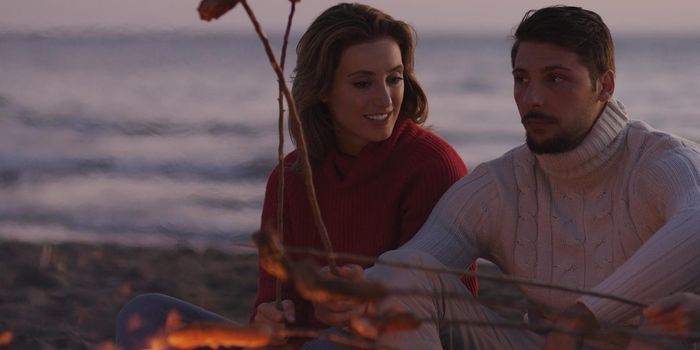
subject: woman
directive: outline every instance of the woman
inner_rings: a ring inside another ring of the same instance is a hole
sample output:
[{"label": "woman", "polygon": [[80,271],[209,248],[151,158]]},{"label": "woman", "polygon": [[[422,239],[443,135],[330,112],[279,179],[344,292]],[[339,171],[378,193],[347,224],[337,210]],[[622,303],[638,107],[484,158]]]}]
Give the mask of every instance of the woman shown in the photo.
[{"label": "woman", "polygon": [[[427,118],[428,106],[426,96],[414,75],[414,42],[411,27],[372,7],[358,4],[339,4],[328,9],[315,20],[301,38],[297,48],[297,62],[292,90],[302,124],[314,175],[314,184],[322,214],[335,251],[376,257],[385,251],[396,248],[408,240],[419,230],[442,193],[466,173],[466,168],[456,152],[444,141],[421,126]],[[289,247],[324,249],[314,223],[300,171],[300,161],[295,150],[286,157],[283,228],[285,245]],[[283,310],[278,310],[272,301],[275,297],[275,279],[261,269],[253,323],[290,323],[300,327],[320,327],[327,326],[314,318],[313,306],[298,295],[290,282],[283,285]],[[278,171],[274,170],[268,181],[262,217],[262,226],[276,226]],[[474,294],[477,290],[476,281],[470,278],[467,283]],[[297,145],[299,136],[292,132],[292,137]]]},{"label": "woman", "polygon": [[[456,152],[439,137],[421,127],[427,118],[428,106],[425,94],[414,76],[412,29],[408,25],[366,5],[340,4],[328,9],[315,20],[300,40],[297,49],[297,62],[292,90],[302,122],[314,175],[314,184],[322,214],[335,251],[375,257],[406,242],[417,232],[427,218],[433,206],[450,185],[466,174],[466,168]],[[117,345],[124,349],[137,349],[161,330],[168,312],[176,308],[185,323],[207,320],[230,322],[222,317],[180,300],[157,294],[137,296],[120,311],[117,322]],[[301,164],[295,151],[286,157],[283,230],[285,246],[323,249],[314,223],[301,176]],[[313,307],[299,296],[290,284],[283,285],[284,311],[275,308],[275,281],[268,273],[260,270],[253,323],[293,323],[295,327],[327,327],[315,319]],[[278,171],[274,170],[268,179],[261,224],[276,226]],[[476,280],[470,279],[467,284],[476,293]],[[342,267],[340,271],[348,274],[351,268]],[[295,143],[299,136],[292,132]]]}]

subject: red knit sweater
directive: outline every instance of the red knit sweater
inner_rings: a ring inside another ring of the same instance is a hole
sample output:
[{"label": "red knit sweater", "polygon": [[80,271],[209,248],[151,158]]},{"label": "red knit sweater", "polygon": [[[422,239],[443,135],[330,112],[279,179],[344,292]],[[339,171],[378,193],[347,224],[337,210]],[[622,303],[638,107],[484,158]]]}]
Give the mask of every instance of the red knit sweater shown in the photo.
[{"label": "red knit sweater", "polygon": [[[367,144],[355,158],[343,155],[332,149],[323,163],[314,168],[314,184],[323,219],[331,239],[334,251],[377,257],[383,252],[397,248],[411,238],[425,222],[433,207],[445,191],[457,180],[466,174],[467,169],[457,153],[443,139],[408,120],[398,122],[391,137],[385,141]],[[322,251],[323,246],[313,220],[302,177],[288,169],[285,176],[284,221],[284,244],[288,246],[314,248]],[[320,327],[324,326],[314,319],[312,305],[299,296],[290,282],[283,285],[283,299],[290,299],[295,303],[297,327]],[[268,179],[261,222],[276,226],[277,191],[278,172],[276,168]],[[260,269],[257,296],[254,309],[261,303],[275,300],[275,279]],[[286,164],[293,164],[297,154],[293,152],[284,159]],[[467,284],[474,294],[478,288],[475,280],[470,280]],[[322,265],[326,265],[326,261],[319,261]]]}]

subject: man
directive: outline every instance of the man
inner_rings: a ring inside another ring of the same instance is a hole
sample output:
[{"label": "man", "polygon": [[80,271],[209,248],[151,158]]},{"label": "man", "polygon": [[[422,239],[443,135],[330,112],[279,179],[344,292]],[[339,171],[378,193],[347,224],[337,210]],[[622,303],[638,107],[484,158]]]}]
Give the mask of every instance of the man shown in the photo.
[{"label": "man", "polygon": [[[614,45],[608,29],[598,14],[576,7],[555,6],[528,12],[516,30],[511,54],[514,83],[514,97],[526,132],[527,144],[513,149],[501,157],[480,166],[456,184],[444,195],[419,233],[398,250],[385,253],[381,258],[431,266],[466,267],[479,256],[493,261],[508,275],[614,295],[644,304],[675,292],[697,290],[700,279],[700,156],[694,144],[628,119],[622,104],[612,98],[615,87]],[[592,349],[625,348],[630,338],[609,336],[596,338],[551,331],[537,332],[497,327],[449,326],[451,320],[499,323],[496,313],[474,302],[455,276],[439,275],[378,265],[367,271],[367,276],[394,288],[456,293],[464,292],[465,298],[394,296],[379,304],[380,309],[401,305],[419,317],[436,321],[423,323],[417,332],[385,333],[379,341],[403,349],[453,348],[458,349]],[[527,316],[530,324],[569,330],[606,329],[616,326],[636,326],[642,313],[641,307],[613,300],[550,289],[519,286],[531,306]],[[330,304],[317,307],[318,318],[337,325],[345,324],[351,313]],[[675,341],[671,348],[684,348],[691,345]]]}]

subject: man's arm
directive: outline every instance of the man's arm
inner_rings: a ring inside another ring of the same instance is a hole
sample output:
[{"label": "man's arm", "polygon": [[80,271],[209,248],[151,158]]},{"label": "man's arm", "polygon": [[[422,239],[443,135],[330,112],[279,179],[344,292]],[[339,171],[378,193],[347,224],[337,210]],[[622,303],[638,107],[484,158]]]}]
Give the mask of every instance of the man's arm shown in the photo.
[{"label": "man's arm", "polygon": [[[599,292],[616,295],[624,298],[641,302],[650,302],[672,293],[697,289],[700,278],[700,170],[700,155],[694,150],[687,148],[674,148],[661,153],[636,175],[640,178],[640,194],[629,199],[640,201],[647,201],[666,217],[666,223],[658,230],[624,263],[594,289]],[[639,308],[613,301],[584,295],[578,301],[585,305],[596,317],[598,321],[619,322],[640,314]],[[648,196],[647,188],[657,190],[657,196]]]},{"label": "man's arm", "polygon": [[501,212],[499,192],[494,178],[487,167],[483,165],[476,168],[474,172],[455,183],[442,197],[438,202],[425,223],[414,237],[400,248],[420,250],[429,254],[446,266],[466,269],[477,257],[484,254],[483,249],[488,246],[488,241],[493,239],[497,232],[498,220],[494,218]]},{"label": "man's arm", "polygon": [[[445,193],[431,213],[425,224],[413,238],[399,249],[410,249],[423,251],[434,257],[444,265],[466,269],[473,260],[480,254],[479,241],[484,239],[485,234],[490,228],[487,224],[495,221],[490,217],[490,213],[498,213],[498,194],[492,179],[484,167],[479,167],[473,173],[457,182]],[[359,312],[365,312],[369,309],[367,304],[347,301],[334,301],[327,303],[314,303],[317,318],[322,321],[335,326],[345,326],[353,316],[357,316]],[[349,271],[346,278],[354,280],[363,280],[365,275],[361,272]],[[400,261],[409,264],[415,264],[415,261]]]}]

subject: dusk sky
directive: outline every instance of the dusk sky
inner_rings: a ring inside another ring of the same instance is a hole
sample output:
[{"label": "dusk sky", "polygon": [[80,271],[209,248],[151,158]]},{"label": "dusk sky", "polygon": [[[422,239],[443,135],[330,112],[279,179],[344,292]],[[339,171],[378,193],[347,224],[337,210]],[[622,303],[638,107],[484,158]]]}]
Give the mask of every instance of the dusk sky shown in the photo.
[{"label": "dusk sky", "polygon": [[[32,0],[28,1],[0,1],[0,31],[40,31],[59,28],[93,28],[119,31],[172,30],[216,31],[223,30],[251,30],[251,26],[240,7],[218,21],[206,23],[199,20],[195,11],[198,0]],[[508,34],[513,26],[518,22],[526,10],[563,2],[559,1],[484,0],[476,1],[454,0],[368,0],[364,1],[412,24],[419,33],[427,32],[480,33]],[[614,34],[681,34],[700,35],[700,22],[697,17],[700,12],[700,2],[693,0],[630,1],[590,0],[586,1],[569,1],[564,3],[586,7],[601,14],[610,27]],[[282,32],[288,11],[288,0],[248,0],[268,32]],[[296,32],[302,31],[319,12],[338,1],[328,0],[302,0],[299,4],[294,28]]]}]

